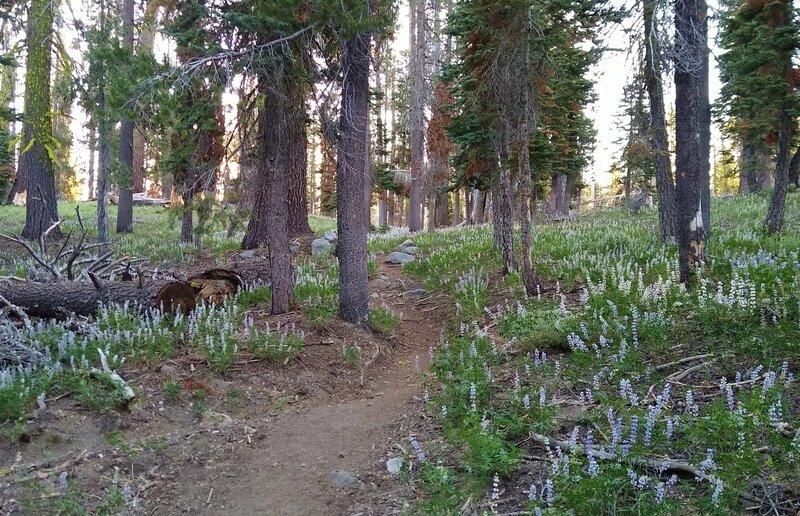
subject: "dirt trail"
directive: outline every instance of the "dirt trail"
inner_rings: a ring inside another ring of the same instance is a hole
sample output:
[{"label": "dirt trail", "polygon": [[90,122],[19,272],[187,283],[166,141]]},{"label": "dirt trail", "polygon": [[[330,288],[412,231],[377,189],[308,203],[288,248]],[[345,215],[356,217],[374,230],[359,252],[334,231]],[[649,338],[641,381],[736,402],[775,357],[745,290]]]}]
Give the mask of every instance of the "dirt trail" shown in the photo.
[{"label": "dirt trail", "polygon": [[[382,266],[379,280],[372,281],[373,306],[386,304],[403,316],[392,349],[383,346],[378,357],[366,376],[364,396],[332,405],[314,403],[322,400],[310,400],[306,407],[294,413],[286,413],[271,419],[264,429],[264,437],[255,448],[244,448],[215,472],[209,471],[205,480],[199,483],[190,498],[205,500],[213,487],[210,502],[199,508],[201,514],[244,514],[297,515],[348,514],[353,501],[377,490],[374,481],[384,475],[386,455],[395,443],[406,445],[399,433],[405,419],[419,410],[421,386],[419,380],[419,369],[426,367],[429,346],[436,342],[441,329],[439,321],[412,299],[404,298],[402,293],[417,286],[403,277],[399,269]],[[374,345],[361,340],[365,358],[373,354]],[[334,482],[348,484],[338,488]]]},{"label": "dirt trail", "polygon": [[[28,425],[28,439],[16,449],[0,447],[0,471],[15,471],[14,475],[0,476],[0,515],[47,513],[47,502],[67,495],[59,478],[68,479],[78,494],[95,507],[107,498],[112,482],[128,491],[127,514],[144,515],[200,514],[265,515],[297,515],[384,514],[387,507],[402,506],[404,483],[388,477],[384,461],[390,456],[403,456],[397,445],[408,451],[408,436],[422,425],[420,370],[426,368],[429,347],[437,342],[445,315],[438,297],[424,300],[403,294],[418,287],[397,268],[381,265],[378,276],[370,285],[372,307],[387,306],[402,317],[400,325],[388,339],[336,320],[306,337],[307,350],[286,365],[242,360],[223,374],[212,374],[190,350],[170,361],[123,373],[140,394],[136,407],[102,414],[84,409],[69,396],[48,400],[48,411]],[[368,365],[359,368],[346,364],[339,353],[343,345],[358,344]],[[169,379],[179,378],[184,388],[178,400],[165,398],[164,385]],[[196,411],[197,396],[190,390],[199,388],[208,392],[201,418]],[[283,322],[302,322],[302,311],[284,317]]]}]

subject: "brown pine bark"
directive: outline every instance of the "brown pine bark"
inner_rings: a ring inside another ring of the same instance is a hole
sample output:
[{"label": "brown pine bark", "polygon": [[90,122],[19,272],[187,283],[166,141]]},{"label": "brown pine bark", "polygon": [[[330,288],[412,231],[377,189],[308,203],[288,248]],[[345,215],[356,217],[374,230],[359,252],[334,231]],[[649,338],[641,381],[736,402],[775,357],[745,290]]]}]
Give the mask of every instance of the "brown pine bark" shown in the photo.
[{"label": "brown pine bark", "polygon": [[308,141],[306,128],[305,89],[299,84],[295,84],[289,91],[291,107],[288,113],[288,125],[285,140],[287,144],[286,152],[288,153],[285,173],[289,175],[288,181],[289,209],[289,237],[293,238],[303,235],[309,235],[314,234],[309,224],[308,199],[307,192],[308,170]]},{"label": "brown pine bark", "polygon": [[290,179],[286,169],[291,165],[294,152],[286,147],[295,142],[290,133],[293,104],[288,100],[292,81],[287,76],[290,72],[282,62],[271,66],[270,73],[261,79],[259,87],[264,98],[264,106],[259,112],[259,131],[257,145],[256,193],[253,214],[242,244],[244,249],[253,249],[265,243],[268,247],[272,295],[271,314],[281,314],[289,310],[293,303],[293,273],[291,253],[289,247],[289,214],[290,210],[289,193]]},{"label": "brown pine bark", "polygon": [[700,61],[702,50],[706,44],[698,27],[701,21],[698,0],[675,0],[675,24],[676,38],[684,43],[679,50],[675,73],[676,99],[676,199],[678,210],[678,234],[680,281],[690,286],[694,281],[695,271],[706,261],[706,246],[701,204],[700,166],[699,129],[700,106],[699,93],[699,69],[696,64]]},{"label": "brown pine bark", "polygon": [[659,223],[662,241],[671,241],[675,239],[676,235],[677,210],[675,196],[675,189],[669,152],[669,146],[663,93],[661,60],[662,56],[658,36],[655,30],[654,10],[657,4],[656,0],[642,0],[644,25],[645,59],[644,66],[645,82],[650,104],[650,143],[653,154],[658,204]]},{"label": "brown pine bark", "polygon": [[343,69],[348,71],[343,80],[340,125],[340,141],[337,168],[337,219],[338,237],[337,254],[339,262],[339,313],[344,320],[359,324],[365,323],[368,316],[369,304],[367,262],[367,226],[364,220],[366,212],[364,191],[366,178],[364,173],[368,158],[365,133],[368,127],[369,107],[369,79],[371,39],[371,32],[361,31],[342,43]]}]

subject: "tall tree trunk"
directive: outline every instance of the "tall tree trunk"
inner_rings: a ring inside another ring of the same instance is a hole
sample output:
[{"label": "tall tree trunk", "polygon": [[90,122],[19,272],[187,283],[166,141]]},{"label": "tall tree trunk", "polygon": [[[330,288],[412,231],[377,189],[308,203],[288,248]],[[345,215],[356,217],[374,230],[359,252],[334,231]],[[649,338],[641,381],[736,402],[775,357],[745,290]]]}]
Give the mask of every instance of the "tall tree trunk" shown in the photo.
[{"label": "tall tree trunk", "polygon": [[271,314],[279,314],[287,312],[293,303],[293,276],[288,227],[290,207],[289,194],[290,179],[287,170],[292,164],[294,151],[287,147],[297,142],[290,134],[294,106],[289,100],[291,81],[287,76],[289,72],[281,62],[272,66],[269,76],[261,78],[259,86],[265,101],[258,115],[259,132],[257,142],[258,157],[254,211],[242,244],[244,249],[252,249],[264,244],[268,244],[272,295]]},{"label": "tall tree trunk", "polygon": [[776,160],[775,177],[775,184],[768,208],[765,224],[768,234],[778,233],[782,228],[784,221],[786,195],[789,182],[790,154],[790,148],[793,134],[794,122],[789,112],[790,107],[784,107],[781,111],[780,117],[778,149]]},{"label": "tall tree trunk", "polygon": [[487,199],[486,191],[478,190],[473,190],[473,203],[471,224],[479,225],[485,223],[485,211]]},{"label": "tall tree trunk", "polygon": [[[133,166],[133,142],[134,124],[132,119],[125,117],[121,120],[120,131],[120,161],[124,169],[120,179],[116,231],[118,233],[128,233],[133,231],[133,203],[131,186]],[[132,56],[133,52],[134,30],[134,0],[123,0],[122,9],[122,23],[123,29],[122,45]]]},{"label": "tall tree trunk", "polygon": [[98,241],[102,244],[99,254],[105,253],[109,242],[108,201],[108,186],[110,173],[111,155],[111,141],[110,129],[105,108],[105,74],[101,71],[98,96],[98,109],[99,117],[98,124],[99,156],[97,186],[97,200],[96,213],[98,233]]},{"label": "tall tree trunk", "polygon": [[410,231],[414,232],[423,230],[422,208],[423,198],[422,190],[424,182],[424,84],[425,62],[425,27],[426,23],[425,12],[425,0],[415,0],[411,29],[412,36],[410,69],[411,77],[410,107],[411,113],[411,185],[410,189],[408,226]]},{"label": "tall tree trunk", "polygon": [[711,115],[709,95],[709,55],[710,51],[707,44],[708,34],[708,6],[706,0],[698,0],[698,7],[702,22],[702,30],[701,37],[703,41],[701,49],[701,69],[699,73],[699,90],[698,109],[700,165],[701,208],[704,230],[707,238],[710,233],[711,213],[710,209],[711,199],[710,155],[711,135]]},{"label": "tall tree trunk", "polygon": [[645,56],[644,70],[646,87],[648,94],[650,106],[650,143],[653,153],[653,162],[655,173],[659,220],[662,241],[672,241],[676,238],[677,218],[677,210],[669,149],[666,121],[662,79],[661,50],[657,33],[654,26],[655,22],[654,11],[658,4],[656,0],[642,0],[642,4],[644,24]]},{"label": "tall tree trunk", "polygon": [[94,121],[92,119],[88,125],[89,136],[88,145],[88,171],[87,184],[88,198],[92,198],[96,195],[95,180],[95,167],[97,148],[97,133]]},{"label": "tall tree trunk", "polygon": [[[25,113],[22,146],[21,166],[27,189],[26,220],[22,236],[29,239],[38,239],[58,218],[54,172],[54,166],[47,148],[53,137],[53,127],[51,115],[50,79],[52,39],[52,30],[54,19],[54,4],[49,0],[31,0],[27,25],[26,46],[28,50],[25,85]],[[53,238],[59,238],[63,235],[57,226],[49,235]]]},{"label": "tall tree trunk", "polygon": [[[145,168],[147,144],[145,135],[140,131],[134,131],[133,138],[132,183],[132,191],[136,193],[140,193],[145,191]],[[138,45],[139,51],[144,52],[151,55],[152,53],[157,23],[156,19],[162,0],[148,0],[145,8]]]},{"label": "tall tree trunk", "polygon": [[[10,205],[13,200],[12,192],[15,182],[15,166],[16,162],[15,155],[16,145],[10,143],[15,141],[14,132],[14,124],[10,121],[6,121],[0,125],[0,173],[0,182],[3,186],[0,190],[0,201]],[[16,85],[16,68],[12,66],[0,67],[0,108],[11,109],[15,101]],[[4,40],[0,47],[0,53],[8,50],[6,43],[10,44],[9,39],[11,30],[7,19],[0,28],[0,37]]]},{"label": "tall tree trunk", "polygon": [[[371,32],[361,31],[342,43],[343,69],[347,70],[342,83],[339,151],[337,169],[337,218],[338,238],[337,252],[339,263],[339,313],[344,320],[359,324],[364,323],[368,316],[369,305],[367,259],[367,228],[364,219],[366,213],[364,191],[366,163],[368,159],[365,133],[368,127],[369,107],[369,72],[370,68]],[[366,8],[372,8],[369,1]]]},{"label": "tall tree trunk", "polygon": [[789,165],[788,176],[788,180],[789,184],[794,185],[800,188],[800,145],[798,147],[793,155]]},{"label": "tall tree trunk", "polygon": [[387,191],[383,190],[380,193],[378,203],[378,225],[381,227],[386,227],[389,225],[388,218],[387,203],[388,195]]},{"label": "tall tree trunk", "polygon": [[460,188],[456,188],[453,193],[454,193],[454,204],[453,225],[457,226],[461,224],[461,192]]},{"label": "tall tree trunk", "polygon": [[570,192],[569,177],[564,174],[553,174],[550,179],[551,187],[551,196],[550,203],[553,217],[558,220],[569,218]]},{"label": "tall tree trunk", "polygon": [[700,177],[699,118],[699,88],[700,58],[706,43],[702,38],[701,22],[703,23],[697,0],[675,0],[675,25],[676,39],[683,43],[676,51],[678,57],[675,64],[676,108],[676,198],[678,210],[678,234],[680,281],[690,286],[694,281],[696,268],[702,266],[706,258],[705,229],[703,225]]},{"label": "tall tree trunk", "polygon": [[290,97],[289,101],[292,105],[289,112],[288,132],[285,136],[288,146],[285,150],[288,154],[288,168],[282,173],[289,174],[289,237],[314,234],[309,224],[307,189],[308,163],[308,142],[306,128],[305,89],[302,85],[296,84],[288,93]]},{"label": "tall tree trunk", "polygon": [[762,141],[761,136],[753,131],[748,131],[742,137],[742,144],[739,167],[740,169],[740,193],[756,193],[762,191],[768,187],[769,183],[768,177],[769,173],[769,151],[765,143]]},{"label": "tall tree trunk", "polygon": [[503,270],[505,275],[517,269],[516,257],[514,252],[513,229],[514,225],[513,212],[513,199],[511,179],[511,172],[508,165],[508,140],[503,143],[503,150],[501,157],[499,180],[498,196],[493,198],[493,204],[497,203],[497,208],[494,212],[496,215],[493,224],[500,227],[501,248],[503,260]]}]

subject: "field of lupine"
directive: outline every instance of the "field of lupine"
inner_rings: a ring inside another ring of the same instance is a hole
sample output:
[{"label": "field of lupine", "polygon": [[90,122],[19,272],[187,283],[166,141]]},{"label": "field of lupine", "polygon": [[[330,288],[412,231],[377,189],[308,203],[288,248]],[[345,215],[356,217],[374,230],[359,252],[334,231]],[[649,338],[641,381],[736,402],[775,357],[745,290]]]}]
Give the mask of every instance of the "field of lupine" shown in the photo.
[{"label": "field of lupine", "polygon": [[[759,227],[767,201],[757,195],[714,201],[708,262],[695,288],[687,290],[677,282],[676,247],[658,242],[655,210],[633,215],[618,211],[597,212],[569,223],[536,225],[533,240],[534,265],[546,288],[538,295],[526,298],[517,275],[502,277],[500,259],[492,250],[491,227],[458,228],[412,236],[420,255],[402,270],[453,307],[428,351],[430,368],[421,374],[421,399],[430,424],[409,438],[406,459],[395,481],[406,485],[405,511],[423,514],[797,514],[800,504],[800,394],[795,379],[800,363],[800,194],[791,193],[787,203],[787,227],[778,237],[767,237]],[[282,365],[304,352],[306,332],[325,327],[335,317],[338,287],[335,258],[297,260],[296,298],[303,313],[299,326],[254,321],[253,314],[269,300],[269,289],[255,284],[217,307],[203,306],[188,317],[151,311],[143,318],[129,307],[104,308],[93,321],[37,322],[25,329],[3,324],[3,342],[22,341],[37,351],[22,368],[0,360],[0,428],[6,441],[16,442],[26,433],[26,418],[47,400],[67,393],[86,409],[106,412],[121,404],[126,393],[103,370],[127,371],[158,364],[181,353],[192,353],[212,375],[226,375],[242,356]],[[153,262],[187,262],[196,251],[175,246],[157,247],[174,236],[148,215],[139,222],[154,229],[123,238],[119,245],[132,255],[143,253]],[[399,230],[370,237],[370,277],[376,277],[382,255],[410,236]],[[103,495],[101,507],[110,515],[131,507],[130,485],[117,483]],[[377,333],[392,331],[403,317],[376,305],[370,312],[370,324]],[[217,257],[234,250],[239,235],[228,237],[221,232],[209,236],[207,253]],[[363,357],[357,343],[341,349],[341,361],[358,363]],[[181,396],[181,384],[167,378],[162,389],[166,400]],[[192,398],[192,410],[203,411],[204,399]],[[10,260],[4,274],[27,266]],[[328,230],[332,221],[321,219],[314,224]]]},{"label": "field of lupine", "polygon": [[779,237],[768,238],[759,227],[766,200],[753,196],[715,201],[713,208],[714,228],[709,243],[709,259],[696,288],[688,290],[677,282],[676,247],[658,242],[654,210],[635,217],[621,212],[599,213],[569,224],[537,226],[533,243],[535,268],[550,288],[534,298],[524,297],[518,277],[501,277],[499,259],[491,250],[491,231],[485,228],[451,230],[416,237],[424,257],[404,267],[406,272],[423,280],[429,289],[454,293],[455,316],[431,351],[432,364],[424,395],[425,408],[438,425],[427,441],[412,439],[418,465],[413,478],[425,494],[417,506],[422,513],[447,514],[468,511],[507,514],[796,514],[800,505],[800,395],[795,378],[800,362],[800,196],[789,195],[788,227]]}]

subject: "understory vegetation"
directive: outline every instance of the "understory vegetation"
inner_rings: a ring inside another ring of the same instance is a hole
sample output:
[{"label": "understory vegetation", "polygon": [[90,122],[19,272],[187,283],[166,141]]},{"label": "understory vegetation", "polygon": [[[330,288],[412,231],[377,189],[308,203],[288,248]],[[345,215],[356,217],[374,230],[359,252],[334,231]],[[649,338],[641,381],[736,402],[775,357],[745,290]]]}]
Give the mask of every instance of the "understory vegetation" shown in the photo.
[{"label": "understory vegetation", "polygon": [[[765,199],[752,196],[716,201],[709,259],[696,287],[688,290],[678,282],[676,247],[659,242],[654,209],[638,217],[620,212],[601,212],[574,223],[537,227],[532,245],[535,268],[547,287],[538,296],[526,298],[517,276],[501,277],[501,260],[493,250],[489,227],[445,230],[416,237],[423,258],[406,265],[405,271],[423,281],[430,289],[453,293],[455,316],[437,346],[431,348],[432,365],[424,397],[426,409],[441,430],[442,439],[411,443],[419,463],[415,477],[426,494],[416,507],[426,514],[458,514],[464,507],[502,514],[521,510],[536,514],[730,514],[772,508],[778,513],[797,507],[795,486],[800,468],[799,399],[795,379],[800,353],[800,232],[800,198],[791,194],[786,208],[791,228],[778,237],[765,237],[757,217]],[[372,242],[375,249],[390,249],[400,238]]]},{"label": "understory vegetation", "polygon": [[[405,479],[421,490],[412,511],[424,514],[492,513],[571,514],[733,514],[773,507],[781,513],[798,505],[792,490],[800,468],[799,397],[795,378],[800,354],[800,196],[790,193],[787,204],[788,229],[778,236],[765,236],[757,217],[766,199],[753,195],[715,201],[709,260],[692,289],[679,284],[675,245],[660,243],[654,208],[635,215],[620,211],[598,211],[571,223],[537,223],[532,243],[533,261],[543,286],[536,296],[526,296],[518,274],[502,275],[502,260],[493,247],[490,226],[463,227],[413,235],[419,257],[402,268],[432,293],[446,294],[453,308],[440,337],[431,336],[429,372],[423,373],[423,407],[435,424],[430,432],[411,437]],[[91,322],[36,321],[14,338],[39,353],[22,368],[5,361],[0,372],[0,419],[6,444],[25,434],[26,416],[46,399],[66,393],[86,409],[105,413],[125,404],[125,392],[103,370],[125,371],[159,363],[184,352],[201,358],[211,374],[223,374],[240,360],[269,360],[281,365],[303,351],[305,335],[301,326],[265,323],[257,310],[269,304],[270,292],[265,285],[250,285],[218,306],[201,306],[188,316],[170,315],[151,309],[143,318],[130,306],[104,307]],[[336,316],[338,299],[337,259],[329,256],[296,260],[295,298],[309,328],[322,328]],[[371,265],[409,236],[406,231],[391,230],[370,237]],[[390,334],[399,326],[399,316],[386,306],[372,306],[368,322],[375,333]],[[342,361],[356,366],[363,360],[359,342],[340,349]],[[182,384],[174,378],[163,383],[166,401],[182,397]],[[201,416],[208,405],[200,389],[192,393],[192,411]],[[145,249],[143,230],[122,239],[130,246]],[[317,232],[329,229],[329,219],[313,221]],[[164,226],[148,216],[143,225]]]}]

